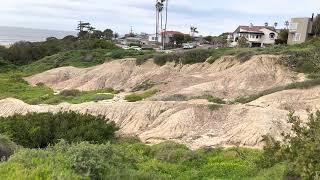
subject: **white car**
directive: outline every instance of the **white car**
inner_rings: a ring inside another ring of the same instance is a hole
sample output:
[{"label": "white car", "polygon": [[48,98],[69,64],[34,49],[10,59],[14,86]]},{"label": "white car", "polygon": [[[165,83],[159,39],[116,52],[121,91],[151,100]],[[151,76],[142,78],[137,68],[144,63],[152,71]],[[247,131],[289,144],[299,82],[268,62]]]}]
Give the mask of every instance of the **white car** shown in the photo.
[{"label": "white car", "polygon": [[186,43],[188,44],[184,44],[183,47],[183,49],[192,49],[196,47],[192,44]]},{"label": "white car", "polygon": [[130,48],[129,46],[123,46],[122,49],[127,50],[131,49]]},{"label": "white car", "polygon": [[138,46],[131,46],[130,49],[138,51],[142,51],[142,48]]}]

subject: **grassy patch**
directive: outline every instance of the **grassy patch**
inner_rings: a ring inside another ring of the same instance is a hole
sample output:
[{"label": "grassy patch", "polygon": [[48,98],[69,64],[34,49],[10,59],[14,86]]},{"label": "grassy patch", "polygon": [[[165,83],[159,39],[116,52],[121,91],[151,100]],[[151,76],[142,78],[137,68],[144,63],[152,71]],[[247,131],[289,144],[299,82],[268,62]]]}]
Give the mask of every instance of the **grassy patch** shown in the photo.
[{"label": "grassy patch", "polygon": [[112,99],[114,94],[118,93],[118,92],[110,88],[92,91],[87,91],[81,92],[76,90],[72,90],[62,91],[61,94],[55,95],[53,90],[46,86],[42,84],[38,84],[37,86],[33,87],[26,82],[22,79],[21,74],[11,73],[7,73],[5,74],[0,74],[0,99],[10,98],[8,97],[19,99],[27,103],[32,104],[57,104],[63,102],[75,103],[76,104],[84,102],[92,101],[92,100],[96,101],[98,99],[94,97],[99,94],[108,93],[109,95],[104,96],[104,100],[108,99]]},{"label": "grassy patch", "polygon": [[156,90],[152,90],[146,91],[142,93],[135,93],[125,96],[125,100],[127,100],[129,102],[133,102],[140,101],[153,96],[154,95],[159,91],[155,89]]}]

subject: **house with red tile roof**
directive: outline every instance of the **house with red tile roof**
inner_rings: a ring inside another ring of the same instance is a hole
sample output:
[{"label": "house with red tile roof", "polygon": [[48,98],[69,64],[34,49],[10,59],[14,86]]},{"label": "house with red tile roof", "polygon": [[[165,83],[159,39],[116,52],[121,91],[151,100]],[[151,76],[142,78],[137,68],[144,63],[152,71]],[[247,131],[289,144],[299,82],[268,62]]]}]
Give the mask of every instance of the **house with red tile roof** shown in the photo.
[{"label": "house with red tile roof", "polygon": [[248,26],[239,26],[229,37],[231,41],[232,41],[231,46],[236,46],[238,41],[241,37],[245,37],[250,47],[265,47],[266,45],[270,45],[275,44],[275,40],[276,40],[278,36],[278,32],[277,31],[274,27],[270,26],[253,26],[252,24]]}]

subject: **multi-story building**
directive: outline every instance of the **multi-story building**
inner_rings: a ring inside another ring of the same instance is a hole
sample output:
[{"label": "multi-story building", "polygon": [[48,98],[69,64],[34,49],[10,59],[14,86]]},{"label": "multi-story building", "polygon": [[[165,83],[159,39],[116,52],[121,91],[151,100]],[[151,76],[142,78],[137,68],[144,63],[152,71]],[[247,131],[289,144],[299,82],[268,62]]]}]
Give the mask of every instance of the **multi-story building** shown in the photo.
[{"label": "multi-story building", "polygon": [[238,40],[242,37],[245,37],[250,47],[263,47],[267,45],[270,45],[275,44],[275,40],[276,40],[278,36],[278,32],[277,31],[274,27],[270,26],[253,26],[253,24],[250,24],[250,26],[239,26],[233,33],[228,36],[230,42],[230,37],[231,39],[231,46],[235,46],[238,44]]},{"label": "multi-story building", "polygon": [[289,29],[288,44],[299,44],[307,41],[313,34],[313,26],[314,16],[313,14],[311,18],[307,17],[299,18],[292,18],[290,24]]}]

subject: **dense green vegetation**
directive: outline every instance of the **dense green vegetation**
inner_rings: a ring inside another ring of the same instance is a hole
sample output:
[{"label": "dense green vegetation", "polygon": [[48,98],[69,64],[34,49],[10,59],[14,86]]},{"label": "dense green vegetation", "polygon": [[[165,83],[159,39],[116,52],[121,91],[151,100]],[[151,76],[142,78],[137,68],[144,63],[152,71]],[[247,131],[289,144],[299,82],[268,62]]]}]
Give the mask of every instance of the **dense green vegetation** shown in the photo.
[{"label": "dense green vegetation", "polygon": [[109,123],[104,116],[94,116],[86,114],[83,115],[75,112],[60,112],[56,114],[48,113],[41,113],[37,114],[35,113],[24,115],[14,115],[10,117],[0,118],[0,134],[4,134],[10,138],[16,143],[24,147],[33,148],[44,148],[51,144],[56,143],[59,139],[63,139],[69,142],[79,142],[86,141],[96,143],[102,143],[112,139],[117,128],[114,123]]},{"label": "dense green vegetation", "polygon": [[[310,115],[309,122],[304,125],[298,117],[290,114],[289,118],[294,134],[285,135],[285,143],[283,144],[269,137],[265,137],[266,144],[264,151],[242,148],[204,148],[196,150],[191,150],[185,146],[172,142],[166,142],[151,146],[146,145],[135,139],[118,139],[113,136],[117,128],[113,123],[107,123],[104,117],[96,117],[89,115],[82,115],[71,112],[54,114],[49,113],[18,115],[0,119],[0,133],[9,136],[14,142],[24,147],[19,147],[7,138],[0,136],[0,155],[5,157],[12,156],[6,161],[0,162],[0,179],[104,179],[276,179],[293,178],[312,179],[316,178],[320,167],[317,159],[319,158],[320,112]],[[40,149],[29,149],[31,148],[42,148]],[[16,149],[16,153],[12,154]]]},{"label": "dense green vegetation", "polygon": [[266,143],[261,161],[263,167],[270,167],[280,162],[288,164],[288,171],[287,175],[293,178],[300,179],[319,179],[320,165],[319,159],[320,151],[319,146],[320,148],[320,111],[318,111],[314,114],[310,114],[309,118],[307,122],[302,122],[300,118],[294,115],[294,113],[290,113],[288,122],[292,124],[291,129],[293,133],[284,134],[284,143],[277,141],[270,137],[265,137]]},{"label": "dense green vegetation", "polygon": [[14,143],[8,138],[7,137],[0,134],[0,162],[6,160],[8,158],[13,154],[14,154],[14,151],[18,149],[18,146]]},{"label": "dense green vegetation", "polygon": [[257,150],[243,149],[235,148],[223,150],[224,149],[202,149],[193,151],[184,146],[171,142],[167,142],[157,145],[151,146],[145,145],[137,141],[129,140],[121,140],[115,143],[91,144],[86,142],[69,144],[64,141],[45,149],[22,149],[15,154],[6,162],[0,164],[0,179],[14,179],[18,178],[29,179],[80,179],[84,178],[97,179],[240,179],[268,179],[268,178],[281,179],[284,175],[286,165],[279,164],[271,168],[260,169],[256,163],[261,156],[261,152]]},{"label": "dense green vegetation", "polygon": [[68,36],[60,40],[55,38],[47,38],[47,40],[43,42],[25,42],[23,41],[15,43],[8,48],[0,48],[0,57],[16,65],[20,65],[29,64],[42,58],[62,52],[73,50],[80,50],[85,49],[89,50],[98,49],[118,49],[112,42],[104,40],[96,39],[80,40],[76,37]]}]

